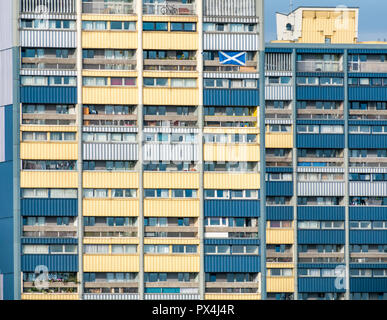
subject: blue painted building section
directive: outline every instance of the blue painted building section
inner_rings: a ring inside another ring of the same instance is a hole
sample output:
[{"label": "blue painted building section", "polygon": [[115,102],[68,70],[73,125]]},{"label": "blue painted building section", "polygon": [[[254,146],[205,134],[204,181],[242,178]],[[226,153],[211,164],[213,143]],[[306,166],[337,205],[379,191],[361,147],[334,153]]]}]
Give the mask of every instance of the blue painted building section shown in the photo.
[{"label": "blue painted building section", "polygon": [[292,196],[293,194],[293,182],[266,182],[266,195],[269,196]]},{"label": "blue painted building section", "polygon": [[299,206],[297,209],[297,219],[300,221],[345,221],[345,207],[337,206]]},{"label": "blue painted building section", "polygon": [[297,100],[316,101],[340,101],[344,100],[344,86],[328,86],[324,87],[320,86],[297,86],[296,92]]},{"label": "blue painted building section", "polygon": [[13,121],[12,110],[12,106],[1,107],[4,117],[3,121],[4,127],[0,129],[1,138],[4,143],[1,147],[3,148],[4,159],[0,160],[0,171],[0,175],[2,182],[0,185],[0,202],[2,205],[0,212],[0,274],[3,274],[4,288],[3,286],[4,299],[9,300],[13,299],[14,291],[14,283],[13,238],[13,160],[13,144],[12,125]]},{"label": "blue painted building section", "polygon": [[350,134],[349,137],[349,148],[358,149],[370,149],[387,148],[387,140],[385,136],[386,135],[378,134]]},{"label": "blue painted building section", "polygon": [[260,256],[250,255],[245,255],[241,256],[235,255],[205,255],[204,264],[205,272],[248,272],[255,273],[260,272]]},{"label": "blue painted building section", "polygon": [[204,216],[207,217],[260,217],[260,200],[204,200]]},{"label": "blue painted building section", "polygon": [[204,105],[209,106],[248,106],[255,107],[259,105],[259,91],[256,89],[205,89],[203,95]]},{"label": "blue painted building section", "polygon": [[25,86],[21,88],[21,102],[24,103],[57,104],[77,104],[77,87],[61,87],[39,86]]},{"label": "blue painted building section", "polygon": [[266,219],[270,221],[290,221],[294,220],[294,216],[293,207],[291,206],[267,206],[266,209]]},{"label": "blue painted building section", "polygon": [[297,134],[296,139],[296,144],[297,148],[327,148],[340,149],[344,148],[345,142],[345,135],[341,134]]},{"label": "blue painted building section", "polygon": [[350,243],[353,244],[387,244],[387,230],[350,230]]},{"label": "blue painted building section", "polygon": [[343,289],[337,289],[335,284],[336,278],[330,277],[299,277],[298,280],[298,286],[299,292],[307,292],[311,293],[316,292],[345,292],[345,290]]},{"label": "blue painted building section", "polygon": [[78,254],[27,254],[21,256],[21,271],[34,272],[37,266],[42,265],[46,266],[50,272],[78,272]]},{"label": "blue painted building section", "polygon": [[345,234],[344,230],[298,230],[298,243],[301,244],[345,244]]},{"label": "blue painted building section", "polygon": [[24,216],[77,216],[78,212],[78,199],[40,199],[35,198],[31,199],[21,199],[21,215]]},{"label": "blue painted building section", "polygon": [[349,219],[353,221],[387,221],[387,207],[375,207],[359,206],[349,207]]}]

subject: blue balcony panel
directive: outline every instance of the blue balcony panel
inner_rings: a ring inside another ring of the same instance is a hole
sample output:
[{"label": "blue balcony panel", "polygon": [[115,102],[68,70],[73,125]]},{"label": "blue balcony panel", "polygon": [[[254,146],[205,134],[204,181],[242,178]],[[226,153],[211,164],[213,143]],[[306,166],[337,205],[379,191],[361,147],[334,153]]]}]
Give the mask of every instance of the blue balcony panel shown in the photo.
[{"label": "blue balcony panel", "polygon": [[345,244],[345,234],[344,230],[298,230],[298,243],[301,244]]},{"label": "blue balcony panel", "polygon": [[345,207],[337,206],[297,206],[297,219],[301,221],[340,221],[345,221]]},{"label": "blue balcony panel", "polygon": [[205,265],[205,272],[249,272],[253,273],[260,272],[260,256],[254,255],[218,255],[205,255],[204,263]]},{"label": "blue balcony panel", "polygon": [[204,200],[204,213],[205,217],[260,217],[260,200]]},{"label": "blue balcony panel", "polygon": [[286,221],[290,221],[294,219],[294,215],[293,208],[292,206],[266,206],[266,210],[267,214],[266,218],[267,220],[278,221],[282,221],[280,220]]},{"label": "blue balcony panel", "polygon": [[21,215],[24,216],[78,216],[78,199],[57,199],[35,198],[29,199],[21,199]]},{"label": "blue balcony panel", "polygon": [[40,265],[44,265],[48,268],[49,272],[59,271],[66,272],[78,272],[78,254],[51,254],[53,255],[45,254],[27,254],[21,256],[21,271],[28,272],[34,272],[36,267]]}]

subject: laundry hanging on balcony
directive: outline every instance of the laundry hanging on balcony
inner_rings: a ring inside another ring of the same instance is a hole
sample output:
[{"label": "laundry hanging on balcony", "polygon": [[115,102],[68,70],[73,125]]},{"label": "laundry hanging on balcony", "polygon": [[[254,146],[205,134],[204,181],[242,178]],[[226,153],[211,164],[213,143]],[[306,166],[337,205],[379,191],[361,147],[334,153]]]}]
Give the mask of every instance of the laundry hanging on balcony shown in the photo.
[{"label": "laundry hanging on balcony", "polygon": [[220,64],[229,65],[246,66],[246,52],[239,52],[223,51],[219,51],[219,60]]}]

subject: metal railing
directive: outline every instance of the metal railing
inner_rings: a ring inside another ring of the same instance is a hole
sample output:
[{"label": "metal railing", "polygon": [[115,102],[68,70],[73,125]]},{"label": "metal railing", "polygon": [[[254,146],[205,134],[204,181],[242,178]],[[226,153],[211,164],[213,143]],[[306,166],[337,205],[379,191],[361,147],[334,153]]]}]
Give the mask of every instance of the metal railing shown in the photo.
[{"label": "metal railing", "polygon": [[300,72],[342,72],[343,70],[343,66],[342,62],[336,61],[298,61],[297,64],[297,71]]},{"label": "metal railing", "polygon": [[135,12],[135,8],[134,3],[120,2],[106,2],[102,0],[98,0],[100,1],[96,1],[84,2],[82,4],[82,13],[91,14],[132,14]]},{"label": "metal railing", "polygon": [[387,72],[387,62],[350,62],[348,65],[348,71],[350,72],[379,73],[383,73]]},{"label": "metal railing", "polygon": [[143,14],[148,15],[195,15],[196,13],[196,6],[194,3],[188,4],[179,3],[175,2],[168,2],[164,3],[144,3],[143,6]]}]

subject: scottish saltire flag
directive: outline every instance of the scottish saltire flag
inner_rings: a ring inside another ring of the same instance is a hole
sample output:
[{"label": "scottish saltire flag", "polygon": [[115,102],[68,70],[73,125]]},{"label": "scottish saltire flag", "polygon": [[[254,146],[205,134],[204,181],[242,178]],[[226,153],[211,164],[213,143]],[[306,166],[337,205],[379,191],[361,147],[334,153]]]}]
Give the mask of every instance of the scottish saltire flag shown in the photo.
[{"label": "scottish saltire flag", "polygon": [[219,60],[221,64],[228,65],[232,65],[245,66],[246,64],[246,52],[239,52],[223,51],[219,51]]}]

